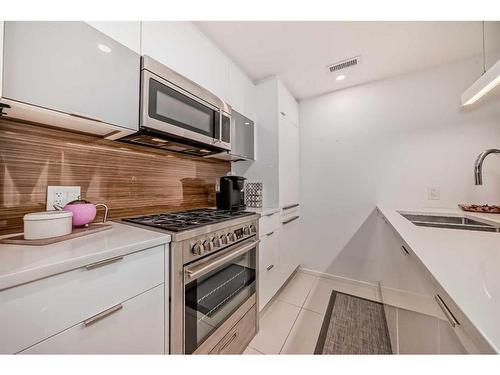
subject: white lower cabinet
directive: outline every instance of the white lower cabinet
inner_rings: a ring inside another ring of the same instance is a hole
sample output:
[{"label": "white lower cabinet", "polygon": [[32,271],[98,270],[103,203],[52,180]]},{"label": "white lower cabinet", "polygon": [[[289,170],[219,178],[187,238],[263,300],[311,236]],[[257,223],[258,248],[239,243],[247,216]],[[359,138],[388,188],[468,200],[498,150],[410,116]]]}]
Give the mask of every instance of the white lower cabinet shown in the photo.
[{"label": "white lower cabinet", "polygon": [[398,326],[399,348],[399,354],[435,354],[439,353],[439,320],[436,318],[431,316],[402,309],[398,309]]},{"label": "white lower cabinet", "polygon": [[300,217],[297,211],[291,214],[281,218],[281,228],[279,252],[280,264],[281,268],[280,277],[281,284],[284,283],[300,264],[300,253],[299,255],[300,248],[299,244],[300,240]]},{"label": "white lower cabinet", "polygon": [[101,260],[83,267],[0,291],[0,354],[13,354],[22,352],[67,353],[168,353],[169,346],[168,337],[169,326],[163,322],[168,321],[168,300],[165,308],[165,295],[168,295],[168,246],[162,245],[133,253]]},{"label": "white lower cabinet", "polygon": [[280,236],[280,229],[274,229],[276,230],[266,233],[261,239],[259,250],[259,310],[262,310],[265,306],[277,292],[281,286],[280,279],[280,274],[281,268],[279,256]]},{"label": "white lower cabinet", "polygon": [[21,354],[164,354],[164,288],[162,284],[152,289],[113,307],[50,338],[25,350]]},{"label": "white lower cabinet", "polygon": [[442,320],[436,317],[392,306],[384,305],[386,318],[391,344],[392,350],[394,354],[467,354],[467,350],[463,346],[456,333],[448,321]]},{"label": "white lower cabinet", "polygon": [[259,249],[259,310],[263,309],[279,290],[299,265],[300,263],[300,249],[299,245],[300,235],[300,227],[299,214],[297,209],[283,216],[279,216],[279,212],[261,217],[259,223],[260,239],[261,241]]},{"label": "white lower cabinet", "polygon": [[439,327],[439,354],[467,354],[467,351],[458,338],[454,330],[447,321],[440,320],[438,321]]},{"label": "white lower cabinet", "polygon": [[[393,352],[403,354],[446,354],[485,353],[491,350],[463,314],[420,261],[412,250],[384,219],[380,216],[379,226],[382,241],[380,250],[384,260],[381,273],[385,279],[380,281],[381,286],[382,300],[385,305],[385,311]],[[438,303],[439,297],[443,303]]]}]

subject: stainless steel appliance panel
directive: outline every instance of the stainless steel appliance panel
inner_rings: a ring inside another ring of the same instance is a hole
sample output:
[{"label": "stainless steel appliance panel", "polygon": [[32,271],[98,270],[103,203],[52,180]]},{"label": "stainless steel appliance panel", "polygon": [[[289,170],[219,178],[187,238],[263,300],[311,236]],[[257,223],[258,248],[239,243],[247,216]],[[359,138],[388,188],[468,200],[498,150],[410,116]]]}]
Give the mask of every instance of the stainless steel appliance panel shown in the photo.
[{"label": "stainless steel appliance panel", "polygon": [[95,120],[138,131],[139,121],[140,55],[83,22],[5,22],[3,89],[3,97],[28,104],[62,112],[79,117]]},{"label": "stainless steel appliance panel", "polygon": [[254,139],[254,121],[235,111],[232,112],[233,124],[233,146],[231,150],[231,154],[242,157],[246,160],[255,160]]},{"label": "stainless steel appliance panel", "polygon": [[[193,141],[220,150],[231,150],[231,109],[229,105],[207,90],[149,57],[145,55],[142,59],[142,73],[141,78],[142,82],[141,107],[141,129],[152,129],[158,132],[158,138],[162,133],[167,137],[172,136],[179,140]],[[166,148],[161,142],[157,145],[150,144],[154,147]]]}]

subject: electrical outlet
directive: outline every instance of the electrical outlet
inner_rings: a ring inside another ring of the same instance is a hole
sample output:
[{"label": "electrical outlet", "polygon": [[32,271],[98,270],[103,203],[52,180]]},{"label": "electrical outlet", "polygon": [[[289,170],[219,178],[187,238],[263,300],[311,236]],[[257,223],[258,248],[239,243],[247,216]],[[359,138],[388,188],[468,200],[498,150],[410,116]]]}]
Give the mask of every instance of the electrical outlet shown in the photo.
[{"label": "electrical outlet", "polygon": [[428,186],[427,191],[428,200],[440,200],[440,187],[429,187]]},{"label": "electrical outlet", "polygon": [[79,186],[47,186],[47,205],[46,207],[47,211],[55,210],[54,205],[57,205],[63,207],[68,203],[74,200],[79,199],[81,194],[81,190]]}]

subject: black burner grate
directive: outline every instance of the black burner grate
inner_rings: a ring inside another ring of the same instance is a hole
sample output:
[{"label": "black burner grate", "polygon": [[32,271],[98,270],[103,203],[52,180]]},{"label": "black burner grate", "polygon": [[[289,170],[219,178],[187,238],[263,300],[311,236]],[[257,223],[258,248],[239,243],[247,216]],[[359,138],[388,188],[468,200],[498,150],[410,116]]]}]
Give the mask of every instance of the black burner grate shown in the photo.
[{"label": "black burner grate", "polygon": [[153,215],[148,215],[139,217],[123,219],[125,221],[153,227],[161,228],[169,231],[178,232],[224,221],[233,219],[238,217],[251,215],[254,213],[243,211],[232,211],[213,209],[196,209],[186,211]]}]

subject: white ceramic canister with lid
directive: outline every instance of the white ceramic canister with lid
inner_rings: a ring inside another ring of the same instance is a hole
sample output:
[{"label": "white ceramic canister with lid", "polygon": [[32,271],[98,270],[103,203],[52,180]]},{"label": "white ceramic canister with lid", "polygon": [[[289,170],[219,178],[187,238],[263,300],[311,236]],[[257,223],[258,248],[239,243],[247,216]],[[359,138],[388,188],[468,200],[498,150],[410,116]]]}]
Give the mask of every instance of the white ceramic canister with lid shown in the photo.
[{"label": "white ceramic canister with lid", "polygon": [[26,214],[23,218],[24,224],[24,238],[28,240],[51,238],[66,235],[72,233],[72,212],[62,211],[47,211],[43,212],[39,212]]}]

